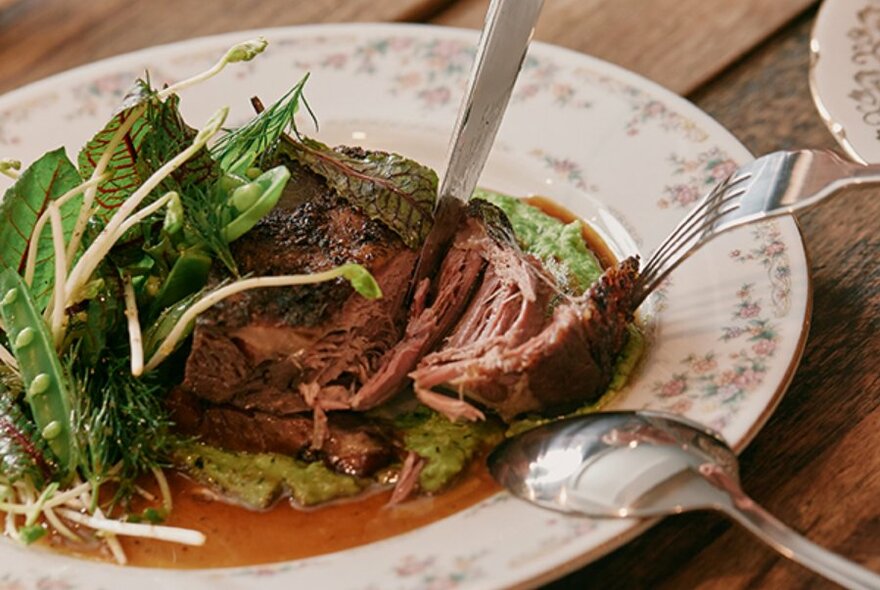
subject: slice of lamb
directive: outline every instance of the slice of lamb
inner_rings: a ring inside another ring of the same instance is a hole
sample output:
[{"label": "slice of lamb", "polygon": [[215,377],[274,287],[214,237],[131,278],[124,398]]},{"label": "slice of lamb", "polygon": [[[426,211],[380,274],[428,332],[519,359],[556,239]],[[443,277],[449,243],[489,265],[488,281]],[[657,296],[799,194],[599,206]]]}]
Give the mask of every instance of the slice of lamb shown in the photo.
[{"label": "slice of lamb", "polygon": [[466,306],[485,264],[472,242],[481,231],[476,223],[470,223],[457,237],[442,264],[438,276],[435,296],[429,307],[426,301],[429,295],[430,284],[428,280],[423,281],[416,290],[409,321],[403,338],[380,359],[378,369],[364,382],[351,401],[351,408],[358,410],[366,410],[382,404],[403,389],[408,379],[408,374],[417,364],[420,358],[436,346],[452,327]]},{"label": "slice of lamb", "polygon": [[329,189],[324,181],[293,163],[293,177],[277,207],[244,236],[232,244],[232,253],[242,274],[270,275],[318,272],[348,262],[360,263],[373,273],[384,293],[383,299],[369,301],[354,292],[343,279],[311,286],[249,290],[221,302],[198,319],[185,372],[185,385],[196,395],[211,402],[282,415],[302,411],[298,383],[318,380],[322,386],[355,388],[377,367],[380,358],[401,336],[406,315],[403,304],[416,256],[389,228],[370,218]]},{"label": "slice of lamb", "polygon": [[[498,412],[504,419],[509,420],[520,414],[570,407],[594,400],[603,393],[611,378],[615,359],[625,343],[627,326],[632,320],[633,313],[630,295],[637,274],[638,262],[632,258],[605,272],[600,280],[582,298],[558,302],[550,318],[539,329],[513,330],[504,319],[514,316],[509,308],[515,299],[512,295],[504,298],[500,304],[491,294],[510,289],[514,282],[509,279],[484,290],[473,299],[463,320],[443,349],[424,358],[415,371],[411,373],[417,393],[432,402],[427,393],[438,387],[448,388]],[[441,412],[443,405],[434,403]],[[462,411],[456,406],[456,416]]]},{"label": "slice of lamb", "polygon": [[261,412],[247,412],[236,408],[205,403],[181,386],[169,393],[168,403],[178,431],[185,435],[198,437],[200,441],[229,451],[262,452],[274,452],[312,460],[320,459],[336,471],[360,477],[367,477],[393,462],[399,453],[390,436],[361,416],[349,413],[335,413],[328,417],[328,436],[318,451],[311,448],[314,427],[311,415],[306,413],[282,416]]}]

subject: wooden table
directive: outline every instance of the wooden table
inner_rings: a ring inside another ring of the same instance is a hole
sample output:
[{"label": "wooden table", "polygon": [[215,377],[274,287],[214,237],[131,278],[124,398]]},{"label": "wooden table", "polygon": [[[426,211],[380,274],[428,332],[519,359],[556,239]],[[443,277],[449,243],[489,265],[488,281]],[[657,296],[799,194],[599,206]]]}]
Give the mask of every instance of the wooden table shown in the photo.
[{"label": "wooden table", "polygon": [[[803,361],[779,409],[742,456],[742,479],[747,490],[771,511],[819,543],[880,571],[880,418],[880,225],[880,199],[870,191],[855,191],[800,217],[809,253],[814,292],[812,326]],[[690,98],[726,126],[755,153],[793,147],[835,147],[814,109],[807,88],[808,39],[816,8],[812,0],[547,0],[537,36],[541,39],[584,51],[633,69]],[[92,0],[0,0],[0,92],[96,59],[160,43],[243,28],[311,22],[405,20],[473,27],[480,25],[488,0]],[[819,588],[832,586],[779,556],[718,516],[699,513],[666,520],[636,540],[549,587],[622,588]]]}]

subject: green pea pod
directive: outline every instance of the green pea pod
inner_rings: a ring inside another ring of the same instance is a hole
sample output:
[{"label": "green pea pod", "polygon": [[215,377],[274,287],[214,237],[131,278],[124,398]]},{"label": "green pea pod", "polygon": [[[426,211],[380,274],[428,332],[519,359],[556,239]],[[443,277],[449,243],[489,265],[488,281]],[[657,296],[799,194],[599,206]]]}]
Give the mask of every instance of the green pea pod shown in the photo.
[{"label": "green pea pod", "polygon": [[163,230],[169,235],[173,235],[182,229],[184,220],[184,211],[180,197],[176,192],[173,192],[167,207],[163,226]]},{"label": "green pea pod", "polygon": [[184,250],[176,260],[160,289],[151,307],[151,312],[154,314],[199,290],[206,284],[213,259],[199,247],[195,246]]},{"label": "green pea pod", "polygon": [[0,311],[9,341],[18,364],[31,412],[41,435],[56,458],[62,473],[66,474],[77,465],[77,450],[71,424],[71,399],[62,367],[47,326],[37,308],[29,289],[14,269],[8,269],[0,273]]},{"label": "green pea pod", "polygon": [[260,190],[258,198],[245,210],[239,213],[223,230],[223,235],[227,242],[231,242],[239,238],[252,228],[260,219],[272,210],[280,198],[290,176],[290,171],[282,164],[262,174],[252,181]]},{"label": "green pea pod", "polygon": [[163,309],[157,318],[145,331],[143,336],[145,357],[151,358],[155,353],[160,345],[166,338],[182,316],[200,297],[201,292],[191,294],[170,306]]}]

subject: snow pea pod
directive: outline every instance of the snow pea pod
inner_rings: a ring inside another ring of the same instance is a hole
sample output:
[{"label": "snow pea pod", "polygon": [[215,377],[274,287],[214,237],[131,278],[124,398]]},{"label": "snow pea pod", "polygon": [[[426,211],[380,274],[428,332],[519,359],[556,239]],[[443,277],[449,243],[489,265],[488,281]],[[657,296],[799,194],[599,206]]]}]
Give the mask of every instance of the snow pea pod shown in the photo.
[{"label": "snow pea pod", "polygon": [[198,246],[194,246],[184,250],[176,260],[158,293],[151,307],[151,312],[155,313],[175,303],[188,295],[201,289],[207,282],[212,260],[211,256]]},{"label": "snow pea pod", "polygon": [[0,311],[10,344],[19,367],[26,394],[25,398],[41,435],[56,458],[63,473],[69,472],[77,464],[77,452],[71,424],[71,399],[62,367],[47,326],[37,308],[29,290],[18,273],[13,269],[6,269],[0,275]]},{"label": "snow pea pod", "polygon": [[[235,188],[230,198],[230,205],[237,210],[237,215],[223,228],[223,234],[227,242],[232,242],[246,233],[264,216],[274,207],[280,198],[290,176],[289,170],[285,166],[281,165],[266,171],[250,182]],[[240,210],[236,205],[245,208]]]}]

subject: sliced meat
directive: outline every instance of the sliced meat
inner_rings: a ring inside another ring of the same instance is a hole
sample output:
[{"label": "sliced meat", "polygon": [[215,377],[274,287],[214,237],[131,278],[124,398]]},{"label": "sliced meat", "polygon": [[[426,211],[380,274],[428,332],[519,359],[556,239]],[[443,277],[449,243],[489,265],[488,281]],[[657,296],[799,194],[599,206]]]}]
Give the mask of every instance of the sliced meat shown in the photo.
[{"label": "sliced meat", "polygon": [[614,363],[625,342],[627,324],[633,320],[630,293],[637,275],[638,261],[632,258],[611,269],[582,298],[572,299],[558,292],[552,280],[537,260],[521,252],[512,241],[489,231],[490,226],[484,223],[487,229],[483,239],[472,242],[487,264],[482,283],[455,329],[439,350],[425,357],[411,374],[417,394],[422,402],[454,418],[477,419],[481,414],[464,402],[440,398],[434,388],[451,390],[497,412],[507,421],[523,413],[565,408],[591,401],[603,393],[611,379]]},{"label": "sliced meat", "polygon": [[472,240],[482,234],[478,224],[472,220],[467,227],[459,233],[442,263],[438,274],[436,294],[431,305],[426,305],[430,287],[430,280],[424,280],[415,293],[409,320],[404,337],[379,361],[379,368],[363,384],[351,401],[351,407],[357,410],[366,410],[377,406],[391,398],[407,384],[409,372],[414,369],[420,359],[435,347],[450,330],[461,315],[470,299],[485,265],[484,261],[478,250],[473,247]]},{"label": "sliced meat", "polygon": [[301,386],[302,390],[315,389],[319,391],[330,386],[344,387],[352,394],[364,383],[368,382],[381,365],[386,354],[399,341],[403,331],[405,315],[405,299],[418,254],[411,250],[404,250],[373,275],[384,293],[381,299],[372,301],[356,296],[348,299],[338,316],[324,333],[303,355],[302,362],[306,375]]},{"label": "sliced meat", "polygon": [[253,452],[275,452],[312,460],[320,459],[336,471],[360,477],[366,477],[387,466],[396,459],[398,452],[391,439],[376,425],[370,423],[360,415],[340,413],[328,416],[328,435],[322,447],[316,450],[311,447],[314,426],[311,415],[304,413],[287,416],[280,416],[263,412],[247,412],[236,408],[206,403],[181,386],[169,394],[168,402],[176,427],[182,434],[198,437],[200,441],[226,450]]},{"label": "sliced meat", "polygon": [[[373,273],[385,296],[372,302],[355,293],[344,280],[313,285],[251,290],[227,299],[198,318],[185,373],[185,386],[196,395],[209,402],[284,416],[309,410],[325,398],[325,388],[338,400],[347,398],[376,371],[384,354],[402,337],[406,316],[404,302],[417,254],[405,246],[398,236],[378,221],[373,221],[328,188],[322,179],[292,163],[293,178],[277,207],[231,247],[241,274],[272,275],[320,272],[350,261],[360,263]],[[302,388],[317,385],[311,396]],[[326,409],[338,409],[340,404],[329,404]]]}]

